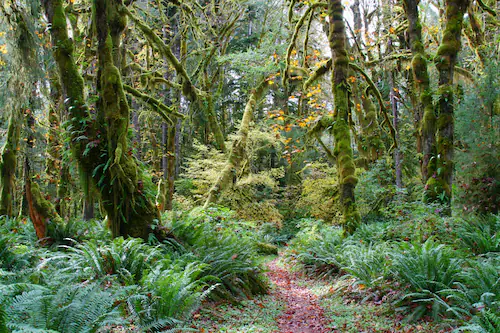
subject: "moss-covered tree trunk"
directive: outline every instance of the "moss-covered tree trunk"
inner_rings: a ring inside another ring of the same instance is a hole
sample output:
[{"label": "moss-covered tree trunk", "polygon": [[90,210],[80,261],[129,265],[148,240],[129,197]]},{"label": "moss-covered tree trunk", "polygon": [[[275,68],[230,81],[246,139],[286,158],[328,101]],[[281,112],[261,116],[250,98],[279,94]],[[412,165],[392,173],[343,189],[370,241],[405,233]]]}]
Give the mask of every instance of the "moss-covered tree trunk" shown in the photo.
[{"label": "moss-covered tree trunk", "polygon": [[159,216],[153,201],[154,190],[152,184],[146,183],[141,170],[139,169],[128,145],[129,109],[125,96],[120,72],[115,63],[118,59],[120,37],[126,24],[126,18],[119,9],[124,5],[118,0],[94,0],[97,36],[99,44],[98,49],[99,70],[98,75],[98,87],[99,97],[96,120],[90,114],[84,98],[84,85],[73,55],[73,43],[68,37],[63,4],[64,0],[42,0],[50,24],[54,54],[59,71],[67,108],[71,118],[70,135],[72,152],[79,165],[82,174],[90,175],[100,194],[103,206],[108,216],[113,236],[129,236],[146,238],[148,234],[148,226]]},{"label": "moss-covered tree trunk", "polygon": [[346,34],[343,13],[343,6],[341,0],[328,0],[328,11],[330,22],[329,33],[328,37],[333,59],[332,87],[335,109],[333,123],[331,130],[335,140],[335,145],[334,154],[336,157],[340,191],[340,199],[343,211],[344,229],[347,233],[352,233],[356,228],[360,222],[360,216],[356,207],[354,191],[357,181],[355,174],[355,167],[351,145],[351,138],[349,122],[350,112],[350,87],[347,81],[349,70],[349,60],[346,49]]},{"label": "moss-covered tree trunk", "polygon": [[214,185],[210,189],[204,206],[205,208],[212,204],[217,202],[220,194],[232,184],[238,173],[244,160],[251,120],[253,119],[253,113],[258,101],[262,95],[269,81],[263,81],[257,88],[253,90],[245,107],[237,138],[233,143],[225,166]]},{"label": "moss-covered tree trunk", "polygon": [[439,81],[437,109],[437,141],[436,170],[428,179],[426,185],[425,199],[429,201],[438,201],[450,204],[452,195],[452,191],[454,144],[454,90],[453,82],[454,72],[458,53],[461,47],[461,37],[463,21],[463,17],[469,4],[469,0],[446,0],[445,4],[446,6],[445,15],[446,21],[441,43],[438,49],[435,61],[439,74]]},{"label": "moss-covered tree trunk", "polygon": [[98,42],[98,59],[99,63],[98,80],[99,101],[97,107],[97,124],[106,148],[104,162],[109,167],[103,166],[101,177],[104,177],[105,181],[98,185],[110,223],[113,236],[123,235],[143,238],[147,238],[148,228],[154,219],[159,217],[157,209],[153,202],[152,193],[146,193],[152,189],[152,184],[144,184],[144,178],[128,146],[128,133],[130,113],[121,78],[121,74],[118,68],[120,64],[119,53],[121,36],[126,26],[126,17],[120,10],[123,5],[121,0],[94,0],[95,8],[96,27]]},{"label": "moss-covered tree trunk", "polygon": [[419,130],[419,136],[421,141],[422,151],[421,168],[422,180],[425,184],[428,179],[435,171],[435,158],[436,154],[435,145],[436,140],[435,135],[435,126],[436,118],[427,66],[427,62],[422,41],[422,27],[419,19],[418,6],[418,0],[405,0],[403,1],[408,20],[408,33],[410,41],[410,46],[413,56],[412,63],[411,63],[414,81],[415,86],[419,100],[418,109],[424,113],[421,120],[419,116],[415,118],[417,122],[416,126]]},{"label": "moss-covered tree trunk", "polygon": [[15,185],[15,174],[17,162],[17,154],[20,132],[20,122],[15,110],[12,110],[12,113],[9,118],[9,122],[6,140],[4,145],[0,153],[0,215],[13,216],[13,200]]}]

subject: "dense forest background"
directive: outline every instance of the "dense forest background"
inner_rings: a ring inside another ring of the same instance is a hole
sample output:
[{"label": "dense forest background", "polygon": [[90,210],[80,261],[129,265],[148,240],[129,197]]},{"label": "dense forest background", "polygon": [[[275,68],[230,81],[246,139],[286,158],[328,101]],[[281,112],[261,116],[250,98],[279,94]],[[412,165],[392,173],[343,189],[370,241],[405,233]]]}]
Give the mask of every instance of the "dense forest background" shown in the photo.
[{"label": "dense forest background", "polygon": [[[336,296],[360,306],[383,304],[392,322],[413,321],[409,326],[373,329],[377,332],[412,332],[419,325],[431,332],[452,331],[500,332],[500,215],[500,4],[494,0],[353,0],[203,0],[175,1],[105,0],[4,0],[0,7],[0,286],[0,332],[162,331],[190,326],[199,332],[200,304],[217,304],[224,299],[234,304],[267,292],[269,284],[262,272],[266,256],[279,254],[279,259],[310,275],[343,283]],[[343,332],[358,332],[361,328],[344,326]]]}]

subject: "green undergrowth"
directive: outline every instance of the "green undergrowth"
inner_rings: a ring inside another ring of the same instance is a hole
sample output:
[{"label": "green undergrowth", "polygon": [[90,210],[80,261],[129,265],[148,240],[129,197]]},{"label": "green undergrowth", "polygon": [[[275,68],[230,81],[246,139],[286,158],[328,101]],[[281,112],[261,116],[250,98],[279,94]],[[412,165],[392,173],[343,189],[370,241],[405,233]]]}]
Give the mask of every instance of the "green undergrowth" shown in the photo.
[{"label": "green undergrowth", "polygon": [[[120,238],[112,239],[101,221],[92,221],[86,227],[80,222],[60,228],[53,238],[51,247],[40,247],[32,236],[34,232],[30,222],[14,219],[0,218],[0,327],[7,327],[10,332],[110,332],[119,331],[138,332],[175,331],[188,327],[188,323],[195,311],[199,311],[203,302],[227,302],[234,306],[267,292],[268,284],[260,266],[262,256],[275,246],[265,241],[257,231],[256,226],[232,218],[232,212],[221,209],[210,209],[206,211],[198,210],[164,217],[165,225],[156,227],[170,229],[169,238],[161,243],[152,234],[148,242],[133,238]],[[75,230],[73,239],[63,237]]]},{"label": "green undergrowth", "polygon": [[372,219],[359,227],[354,234],[344,238],[341,228],[317,221],[301,228],[286,250],[287,258],[309,273],[338,282],[343,286],[323,299],[325,306],[331,309],[330,313],[337,328],[344,332],[364,331],[362,318],[376,317],[382,327],[365,331],[369,332],[406,332],[403,326],[398,327],[390,325],[410,325],[407,331],[412,331],[411,327],[422,327],[419,332],[434,332],[440,326],[444,325],[442,329],[470,332],[499,332],[500,304],[500,217],[493,215],[486,216],[442,217],[439,206],[425,206],[413,203],[400,205],[376,219]]},{"label": "green undergrowth", "polygon": [[200,332],[229,332],[233,333],[258,332],[278,332],[278,327],[276,321],[277,317],[281,314],[285,307],[282,302],[269,295],[258,296],[253,299],[243,301],[237,305],[226,303],[219,304],[213,303],[201,309],[193,315],[193,319],[190,326]]}]

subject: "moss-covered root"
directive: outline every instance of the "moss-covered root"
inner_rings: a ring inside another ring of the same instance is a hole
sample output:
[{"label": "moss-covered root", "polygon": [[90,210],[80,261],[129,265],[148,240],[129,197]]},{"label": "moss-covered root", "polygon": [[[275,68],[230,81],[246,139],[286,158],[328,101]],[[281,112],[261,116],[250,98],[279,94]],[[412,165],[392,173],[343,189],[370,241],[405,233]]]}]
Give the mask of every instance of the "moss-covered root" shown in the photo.
[{"label": "moss-covered root", "polygon": [[461,36],[463,21],[463,17],[469,4],[469,0],[446,0],[446,9],[445,14],[446,18],[446,22],[441,43],[438,49],[435,61],[439,74],[439,81],[437,111],[438,111],[437,123],[436,162],[436,170],[426,183],[424,198],[429,201],[439,201],[450,204],[452,195],[453,158],[454,152],[454,127],[453,84],[454,68],[456,64],[458,53],[461,47]]},{"label": "moss-covered root", "polygon": [[262,95],[265,89],[270,81],[263,81],[257,88],[253,90],[246,105],[238,134],[238,138],[234,141],[225,166],[214,185],[210,188],[204,207],[207,207],[217,201],[220,193],[230,186],[233,182],[237,174],[244,159],[250,125],[257,102]]},{"label": "moss-covered root", "polygon": [[0,215],[13,216],[13,197],[15,185],[15,173],[17,161],[17,148],[19,139],[21,123],[13,113],[9,118],[9,123],[6,141],[0,153]]},{"label": "moss-covered root", "polygon": [[360,223],[360,216],[357,210],[355,202],[354,190],[357,182],[355,175],[355,167],[351,145],[351,136],[349,124],[350,110],[349,96],[350,94],[350,88],[347,80],[349,68],[349,61],[345,45],[346,37],[345,27],[343,15],[343,6],[341,0],[329,0],[328,5],[328,10],[330,21],[329,35],[328,37],[332,53],[333,63],[332,88],[333,92],[335,109],[332,130],[335,141],[335,148],[334,152],[337,162],[340,192],[340,199],[343,212],[344,224],[343,226],[346,233],[352,233]]}]

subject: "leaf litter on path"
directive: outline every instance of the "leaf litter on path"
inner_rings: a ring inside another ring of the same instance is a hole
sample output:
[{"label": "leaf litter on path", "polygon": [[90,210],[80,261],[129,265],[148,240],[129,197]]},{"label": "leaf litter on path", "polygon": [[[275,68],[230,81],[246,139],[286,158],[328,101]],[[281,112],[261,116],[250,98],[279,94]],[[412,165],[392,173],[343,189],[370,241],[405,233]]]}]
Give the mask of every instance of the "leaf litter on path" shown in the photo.
[{"label": "leaf litter on path", "polygon": [[271,292],[278,298],[283,300],[286,305],[286,310],[277,320],[280,333],[325,333],[333,331],[328,327],[328,321],[324,314],[324,310],[320,306],[318,302],[318,297],[311,292],[303,283],[298,283],[301,279],[297,273],[293,273],[277,264],[279,258],[277,258],[267,264],[269,270],[267,274],[269,278],[277,287]]}]

